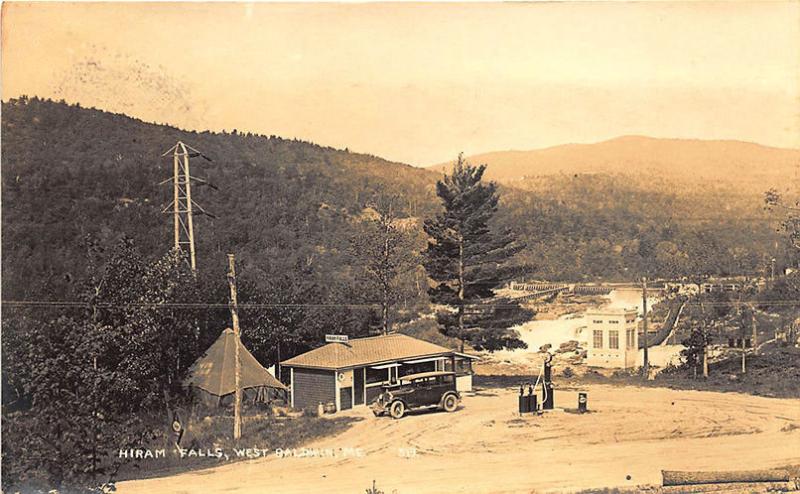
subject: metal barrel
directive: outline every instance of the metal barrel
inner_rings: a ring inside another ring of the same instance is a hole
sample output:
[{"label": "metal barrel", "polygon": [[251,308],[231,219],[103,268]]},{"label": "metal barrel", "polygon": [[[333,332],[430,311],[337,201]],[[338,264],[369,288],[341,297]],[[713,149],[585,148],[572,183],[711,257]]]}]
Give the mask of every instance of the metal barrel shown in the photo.
[{"label": "metal barrel", "polygon": [[578,410],[581,414],[586,412],[588,407],[587,402],[588,398],[586,392],[579,392],[578,395]]},{"label": "metal barrel", "polygon": [[527,396],[528,402],[528,412],[536,413],[537,411],[537,395],[535,394],[530,394]]}]

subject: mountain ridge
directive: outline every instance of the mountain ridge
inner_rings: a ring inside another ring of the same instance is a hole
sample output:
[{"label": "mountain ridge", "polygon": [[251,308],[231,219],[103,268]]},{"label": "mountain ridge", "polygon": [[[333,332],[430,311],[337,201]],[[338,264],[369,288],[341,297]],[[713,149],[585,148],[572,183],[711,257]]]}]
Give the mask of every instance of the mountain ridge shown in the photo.
[{"label": "mountain ridge", "polygon": [[[523,152],[542,151],[557,148],[580,146],[589,146],[620,141],[663,141],[686,142],[723,143],[730,143],[747,145],[751,145],[756,147],[782,151],[800,151],[800,148],[783,147],[764,144],[758,142],[739,139],[713,139],[670,137],[658,137],[641,134],[623,134],[618,136],[591,142],[566,142],[537,148],[519,149],[510,149],[490,151],[475,154],[475,156],[487,154],[507,152]],[[443,164],[438,162],[437,164],[426,166],[423,168],[432,168]]]},{"label": "mountain ridge", "polygon": [[[785,180],[796,175],[800,159],[800,149],[773,147],[742,140],[713,140],[678,138],[659,138],[637,135],[625,135],[594,143],[571,143],[537,149],[487,152],[468,156],[467,160],[474,164],[487,164],[486,178],[503,182],[509,182],[529,177],[562,174],[583,174],[596,173],[634,175],[645,173],[653,173],[676,182],[692,182],[701,178],[743,185],[754,190],[765,190],[771,187],[785,185]],[[431,166],[426,169],[441,172],[451,166],[452,161]]]}]

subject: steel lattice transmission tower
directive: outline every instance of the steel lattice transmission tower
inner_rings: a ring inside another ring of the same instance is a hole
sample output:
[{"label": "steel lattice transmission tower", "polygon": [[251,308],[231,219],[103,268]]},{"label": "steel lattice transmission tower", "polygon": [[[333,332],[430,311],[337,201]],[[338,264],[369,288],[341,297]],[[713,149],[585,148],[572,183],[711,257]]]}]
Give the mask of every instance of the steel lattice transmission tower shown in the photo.
[{"label": "steel lattice transmission tower", "polygon": [[203,179],[193,177],[190,173],[190,157],[201,157],[208,161],[213,161],[197,150],[179,140],[175,145],[165,152],[162,157],[172,156],[174,169],[172,178],[164,180],[161,184],[173,183],[173,201],[161,211],[168,214],[171,207],[174,224],[174,247],[177,251],[188,255],[188,260],[193,273],[197,270],[193,216],[196,213],[214,217],[193,200],[191,188],[193,182],[203,185],[208,185],[215,189],[213,185]]}]

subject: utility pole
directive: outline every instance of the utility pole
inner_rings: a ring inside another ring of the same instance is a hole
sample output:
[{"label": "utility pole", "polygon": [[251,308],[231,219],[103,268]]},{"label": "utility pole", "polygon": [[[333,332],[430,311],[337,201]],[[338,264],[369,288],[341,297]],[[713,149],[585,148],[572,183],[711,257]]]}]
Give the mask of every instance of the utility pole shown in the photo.
[{"label": "utility pole", "polygon": [[744,375],[746,372],[746,341],[745,334],[746,334],[742,312],[741,304],[742,292],[739,292],[737,308],[738,306],[738,314],[740,323],[742,326],[741,337],[741,348],[742,352],[741,361],[741,370]]},{"label": "utility pole", "polygon": [[755,315],[756,310],[754,305],[750,304],[751,315],[752,333],[752,346],[754,356],[757,352],[758,346],[757,321]]},{"label": "utility pole", "polygon": [[230,308],[234,335],[235,351],[235,371],[234,375],[235,389],[234,418],[234,430],[233,435],[235,440],[241,439],[241,406],[242,396],[240,384],[241,374],[240,349],[240,333],[238,313],[237,295],[234,254],[228,254],[228,260],[229,266],[228,279],[230,290]]},{"label": "utility pole", "polygon": [[648,335],[647,312],[647,277],[642,277],[642,289],[643,311],[643,344],[644,342],[643,351],[643,372],[645,380],[647,380],[649,376],[649,367],[648,344]]},{"label": "utility pole", "polygon": [[161,211],[165,213],[172,207],[173,223],[173,246],[176,251],[188,254],[188,259],[192,272],[196,272],[196,260],[195,239],[193,223],[194,208],[197,208],[197,212],[214,217],[192,200],[191,191],[192,180],[216,188],[204,180],[191,176],[189,158],[199,156],[209,161],[210,159],[192,147],[178,141],[175,145],[164,153],[162,157],[171,155],[173,159],[173,177],[161,182],[161,184],[172,182],[173,188],[173,202]]},{"label": "utility pole", "polygon": [[708,343],[708,329],[706,325],[704,305],[701,300],[700,304],[702,319],[703,320],[701,333],[703,346],[702,365],[703,363],[703,377],[708,379],[708,355],[707,351]]}]

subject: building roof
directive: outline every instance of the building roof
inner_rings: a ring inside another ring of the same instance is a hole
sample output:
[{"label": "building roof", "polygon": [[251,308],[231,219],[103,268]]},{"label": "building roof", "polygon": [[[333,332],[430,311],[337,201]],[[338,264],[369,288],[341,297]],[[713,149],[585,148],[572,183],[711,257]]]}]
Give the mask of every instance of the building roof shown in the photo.
[{"label": "building roof", "polygon": [[455,354],[453,350],[402,334],[395,333],[387,335],[363,338],[352,339],[347,343],[331,343],[284,361],[282,365],[290,367],[296,367],[330,369],[339,369],[350,368],[429,356]]},{"label": "building roof", "polygon": [[187,378],[184,383],[187,386],[193,386],[218,396],[222,396],[235,392],[235,349],[238,342],[241,371],[240,380],[240,387],[244,389],[264,386],[277,389],[288,389],[260,364],[235,335],[232,329],[226,328],[209,348],[191,367]]}]

